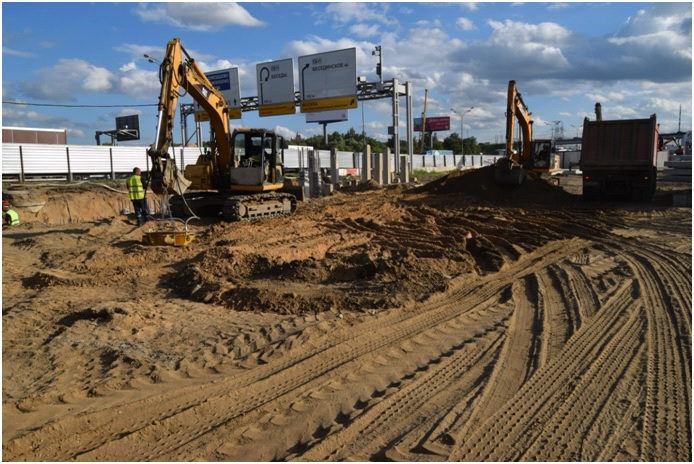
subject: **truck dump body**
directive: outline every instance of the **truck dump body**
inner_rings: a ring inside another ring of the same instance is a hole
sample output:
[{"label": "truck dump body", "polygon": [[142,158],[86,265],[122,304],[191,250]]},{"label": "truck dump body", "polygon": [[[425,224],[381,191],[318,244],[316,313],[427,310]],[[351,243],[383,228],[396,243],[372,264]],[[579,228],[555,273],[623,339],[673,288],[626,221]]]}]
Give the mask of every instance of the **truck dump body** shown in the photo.
[{"label": "truck dump body", "polygon": [[648,119],[615,120],[607,121],[584,121],[583,131],[581,164],[582,168],[615,168],[619,169],[637,167],[655,167],[657,151],[657,127],[655,114]]},{"label": "truck dump body", "polygon": [[658,136],[656,114],[647,119],[614,120],[608,121],[590,121],[586,118],[584,122],[581,159],[581,168],[583,172],[583,198],[594,200],[615,196],[627,196],[634,200],[650,201],[655,193],[657,148]]}]

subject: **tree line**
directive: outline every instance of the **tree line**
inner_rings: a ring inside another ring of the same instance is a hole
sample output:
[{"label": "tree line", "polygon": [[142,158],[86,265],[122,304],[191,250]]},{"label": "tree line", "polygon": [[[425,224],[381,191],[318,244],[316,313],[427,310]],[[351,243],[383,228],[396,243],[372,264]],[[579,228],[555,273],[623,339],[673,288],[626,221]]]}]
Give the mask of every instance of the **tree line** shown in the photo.
[{"label": "tree line", "polygon": [[[326,145],[323,135],[318,135],[307,138],[303,138],[298,134],[288,142],[292,145],[309,146],[319,149],[352,152],[362,152],[366,143],[370,145],[372,152],[379,153],[384,151],[386,147],[394,151],[394,140],[391,136],[386,143],[357,132],[354,128],[350,128],[345,134],[335,131],[328,135],[328,141]],[[456,154],[464,153],[469,154],[490,153],[499,148],[503,148],[505,144],[498,144],[478,143],[475,137],[468,137],[461,140],[460,135],[456,133],[452,133],[442,140],[438,139],[437,132],[424,134],[424,151],[431,150],[450,150]],[[421,146],[421,138],[414,136],[414,152],[419,154]],[[400,153],[407,153],[407,144],[406,140],[400,140]]]}]

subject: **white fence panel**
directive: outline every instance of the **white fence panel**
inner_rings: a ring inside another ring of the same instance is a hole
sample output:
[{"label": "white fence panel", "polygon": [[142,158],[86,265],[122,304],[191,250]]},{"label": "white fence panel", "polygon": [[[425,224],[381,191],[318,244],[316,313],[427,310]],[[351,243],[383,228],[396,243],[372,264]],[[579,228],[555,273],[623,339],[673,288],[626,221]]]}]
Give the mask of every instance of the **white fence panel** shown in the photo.
[{"label": "white fence panel", "polygon": [[22,154],[24,169],[25,173],[54,175],[63,174],[67,175],[68,169],[67,154],[66,145],[22,145]]},{"label": "white fence panel", "polygon": [[570,169],[570,165],[578,165],[581,159],[581,151],[566,151],[564,152],[559,152],[561,162],[559,167],[562,169]]},{"label": "white fence panel", "polygon": [[110,174],[111,170],[110,163],[110,155],[108,150],[95,150],[88,146],[68,146],[66,150],[66,157],[69,153],[69,164],[71,173],[76,174]]},{"label": "white fence panel", "polygon": [[2,174],[18,175],[21,171],[20,145],[18,144],[2,144]]},{"label": "white fence panel", "polygon": [[131,173],[134,167],[140,167],[141,170],[145,171],[149,169],[149,159],[146,152],[148,148],[142,147],[110,147],[113,155],[113,168],[115,173]]}]

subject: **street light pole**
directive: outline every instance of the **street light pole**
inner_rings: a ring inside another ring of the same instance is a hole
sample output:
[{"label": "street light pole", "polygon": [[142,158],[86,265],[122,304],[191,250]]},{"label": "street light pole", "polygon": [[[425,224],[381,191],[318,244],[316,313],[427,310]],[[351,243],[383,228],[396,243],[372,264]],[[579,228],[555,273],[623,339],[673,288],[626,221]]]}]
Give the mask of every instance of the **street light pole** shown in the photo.
[{"label": "street light pole", "polygon": [[158,60],[146,54],[142,55],[147,59],[149,63],[152,63],[161,64]]},{"label": "street light pole", "polygon": [[454,113],[459,115],[461,118],[461,130],[460,134],[461,138],[461,150],[463,155],[465,154],[464,151],[464,115],[470,112],[475,108],[471,107],[465,111],[464,110],[461,114],[452,108],[451,109]]},{"label": "street light pole", "polygon": [[571,126],[576,129],[576,138],[580,137],[579,136],[579,130],[580,128],[572,124]]}]

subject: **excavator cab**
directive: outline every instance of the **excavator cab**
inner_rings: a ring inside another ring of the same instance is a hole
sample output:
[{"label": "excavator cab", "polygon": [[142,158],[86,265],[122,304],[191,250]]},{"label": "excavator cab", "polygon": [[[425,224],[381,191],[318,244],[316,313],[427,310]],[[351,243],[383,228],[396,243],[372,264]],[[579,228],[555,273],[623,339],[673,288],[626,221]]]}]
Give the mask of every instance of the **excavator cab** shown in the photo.
[{"label": "excavator cab", "polygon": [[552,140],[546,139],[537,139],[533,141],[531,162],[526,167],[536,173],[550,173],[558,170],[560,164],[559,157],[556,153],[555,145]]},{"label": "excavator cab", "polygon": [[233,164],[230,170],[230,190],[240,192],[254,192],[275,191],[280,189],[284,186],[283,166],[282,137],[278,136],[273,132],[260,129],[235,129],[231,139]]}]

